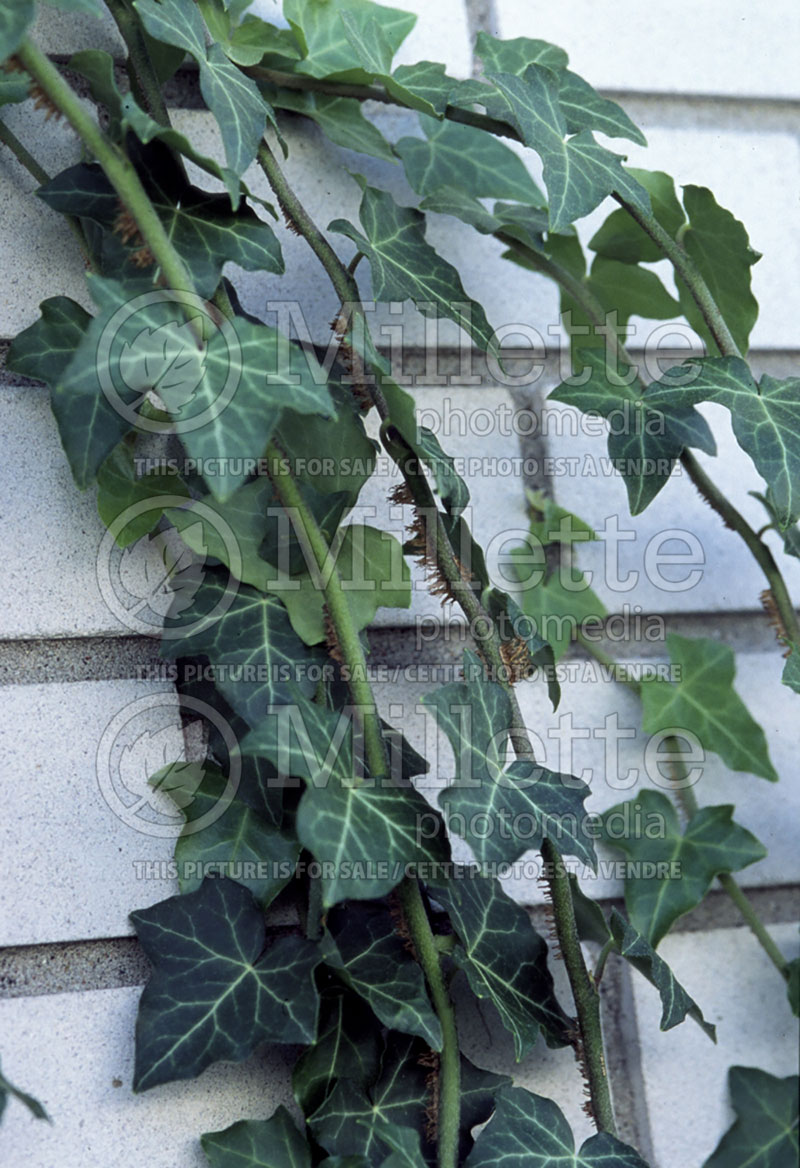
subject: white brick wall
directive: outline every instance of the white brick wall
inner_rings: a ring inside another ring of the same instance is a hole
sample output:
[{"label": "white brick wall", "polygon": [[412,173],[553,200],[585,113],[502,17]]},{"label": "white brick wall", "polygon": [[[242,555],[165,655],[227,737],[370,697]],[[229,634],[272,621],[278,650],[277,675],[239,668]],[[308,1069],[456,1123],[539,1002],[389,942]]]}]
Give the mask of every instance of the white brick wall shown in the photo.
[{"label": "white brick wall", "polygon": [[[169,685],[138,680],[120,663],[116,680],[101,680],[89,638],[108,638],[112,654],[127,630],[102,599],[95,562],[102,533],[93,494],[74,490],[43,391],[6,376],[0,383],[0,429],[8,441],[0,472],[0,511],[5,533],[0,651],[4,724],[0,758],[6,793],[0,835],[1,878],[15,890],[1,901],[0,946],[33,946],[9,957],[11,975],[0,979],[0,1056],[9,1079],[40,1097],[54,1118],[54,1128],[35,1123],[11,1101],[0,1129],[0,1160],[33,1168],[70,1168],[113,1161],[122,1168],[202,1168],[198,1134],[291,1103],[288,1076],[293,1053],[277,1051],[136,1097],[130,1091],[137,987],[98,989],[100,960],[115,959],[114,939],[130,935],[127,913],[174,892],[170,881],[137,877],[136,862],[168,860],[172,841],[132,829],[103,796],[96,759],[106,731],[131,705],[156,694],[177,710]],[[549,38],[568,49],[574,69],[627,104],[648,135],[650,151],[616,141],[634,164],[668,169],[679,183],[706,183],[743,222],[764,258],[753,271],[762,314],[752,335],[756,361],[781,362],[781,373],[797,368],[798,254],[797,35],[796,6],[663,0],[656,6],[494,0],[495,34]],[[800,883],[794,824],[798,813],[794,696],[779,683],[780,659],[758,610],[762,580],[734,537],[677,474],[643,517],[631,520],[620,480],[556,473],[550,484],[560,502],[597,526],[614,513],[636,538],[622,545],[621,569],[642,569],[646,546],[659,531],[680,527],[701,543],[705,559],[701,582],[688,592],[666,592],[644,577],[630,597],[603,586],[601,548],[583,548],[580,557],[611,612],[629,601],[671,617],[679,630],[739,638],[737,689],[766,731],[781,785],[729,772],[711,758],[696,792],[701,804],[734,801],[739,820],[770,847],[770,857],[742,873],[741,881],[773,915],[775,940],[791,957],[798,949],[791,907],[780,887]],[[698,1168],[731,1120],[725,1069],[737,1061],[783,1075],[792,1071],[796,1031],[774,972],[745,928],[719,928],[708,905],[701,931],[677,932],[664,941],[662,953],[720,1033],[716,1049],[691,1022],[661,1035],[656,992],[635,974],[613,975],[605,991],[609,1026],[613,1088],[624,1122],[656,1168]],[[33,197],[31,177],[0,147],[0,340],[35,321],[41,298],[64,293],[88,304],[80,260],[58,217]],[[523,320],[545,333],[558,322],[558,296],[545,281],[500,260],[498,245],[445,218],[432,215],[427,236],[461,270],[466,290],[483,303],[494,326]],[[334,217],[357,219],[358,191],[344,165],[412,203],[401,169],[330,147],[315,129],[293,119],[286,124],[289,178],[322,228]],[[467,1012],[458,998],[466,1050],[476,1061],[560,1102],[580,1139],[589,1134],[572,1055],[537,1047],[519,1067],[492,1017]],[[326,343],[336,304],[303,242],[277,224],[290,275],[278,280],[230,270],[247,308],[262,314],[268,298],[301,300],[313,340]],[[541,683],[519,688],[526,719],[542,738],[551,767],[564,766],[549,735],[566,716],[591,728],[617,713],[621,726],[638,726],[636,701],[610,682],[564,681],[562,706],[553,714]],[[401,58],[446,60],[449,72],[463,78],[473,71],[465,0],[394,0],[420,17]],[[512,477],[483,474],[466,467],[481,542],[526,525],[523,483]],[[452,773],[451,748],[415,707],[429,685],[407,682],[377,687],[382,708],[435,763],[433,779]],[[721,453],[703,463],[755,526],[764,521],[748,491],[761,485],[748,459],[735,446],[722,410],[708,409]],[[45,49],[62,56],[91,44],[120,54],[114,23],[48,9],[36,31]],[[79,159],[79,146],[70,132],[26,108],[6,108],[2,115],[52,174]],[[415,661],[414,619],[459,620],[416,588],[411,610],[379,612],[383,650],[394,665]],[[512,400],[503,389],[424,383],[414,390],[419,407],[443,415],[448,406],[495,410]],[[626,796],[607,775],[602,743],[595,737],[576,743],[574,767],[591,773],[590,809],[603,810]],[[460,458],[519,456],[518,440],[497,430],[490,437],[440,433],[443,446]],[[534,448],[538,457],[604,457],[606,440],[550,434]],[[177,108],[173,119],[204,151],[220,156],[219,136],[207,113]],[[423,319],[406,305],[399,315],[380,307],[376,323],[403,324],[411,347],[431,346]],[[376,476],[362,496],[379,526],[398,527],[386,501],[387,479]],[[49,962],[37,994],[17,992],[14,970],[21,960]],[[415,131],[415,118],[384,108],[371,113],[391,139]],[[542,906],[537,882],[519,879],[506,886],[522,903]],[[157,746],[177,759],[185,749],[176,718]],[[621,767],[642,767],[642,734],[623,743]],[[83,965],[72,967],[69,951],[39,946],[85,941]],[[602,880],[586,886],[597,896],[619,896],[620,884]],[[587,240],[610,208],[603,207],[578,226]],[[446,323],[438,336],[441,348],[458,346],[458,331]],[[26,664],[36,654],[45,682],[31,685]],[[246,177],[258,194],[269,197],[262,175],[254,168]],[[791,562],[786,577],[800,594],[800,569]],[[154,711],[140,729],[164,730]],[[630,793],[652,785],[644,775]],[[436,783],[422,784],[433,801]]]}]

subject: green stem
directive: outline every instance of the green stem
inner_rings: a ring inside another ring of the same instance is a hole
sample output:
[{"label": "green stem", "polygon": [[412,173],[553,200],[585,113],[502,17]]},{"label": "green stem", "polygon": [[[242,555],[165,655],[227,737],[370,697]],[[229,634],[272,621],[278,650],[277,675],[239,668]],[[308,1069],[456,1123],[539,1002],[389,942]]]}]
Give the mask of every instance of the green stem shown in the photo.
[{"label": "green stem", "polygon": [[721,354],[733,356],[742,356],[705,280],[694,261],[675,239],[663,228],[654,215],[627,201],[618,194],[613,195],[617,201],[666,255],[695,301]]},{"label": "green stem", "polygon": [[104,134],[84,107],[81,101],[51,62],[30,40],[25,40],[17,52],[17,57],[55,106],[64,116],[99,163],[120,199],[133,217],[142,236],[150,248],[169,287],[176,291],[192,291],[190,275],[171,242],[130,160]]},{"label": "green stem", "polygon": [[603,946],[597,960],[593,975],[593,979],[596,986],[600,983],[608,957],[612,951],[616,949],[616,943],[613,937],[610,937]]},{"label": "green stem", "polygon": [[615,1134],[615,1121],[604,1057],[599,994],[585,965],[579,939],[568,875],[562,859],[550,841],[543,840],[542,855],[546,864],[558,929],[559,943],[578,1012],[584,1069],[588,1082],[593,1113],[599,1130]]},{"label": "green stem", "polygon": [[367,764],[372,778],[387,774],[387,754],[376,706],[368,679],[366,658],[332,553],[295,480],[286,466],[286,458],[274,443],[269,443],[266,453],[271,480],[282,505],[291,518],[297,538],[308,562],[317,566],[329,616],[335,630],[342,661],[348,671],[348,686],[363,723]]},{"label": "green stem", "polygon": [[116,24],[128,51],[128,74],[132,92],[138,103],[157,121],[164,126],[171,125],[158,80],[150,56],[139,19],[126,0],[104,0]]},{"label": "green stem", "polygon": [[[0,141],[10,149],[20,163],[40,185],[46,185],[50,180],[50,175],[46,172],[4,121],[0,118]],[[92,263],[88,250],[85,237],[79,221],[72,215],[64,215],[67,224],[77,241],[83,257],[87,265],[91,267]]]},{"label": "green stem", "polygon": [[417,881],[406,877],[400,887],[400,897],[416,953],[428,983],[433,1005],[442,1028],[443,1042],[440,1055],[437,1139],[438,1168],[456,1168],[458,1155],[460,1119],[460,1060],[455,1012],[444,981],[436,939],[432,931]]},{"label": "green stem", "polygon": [[733,877],[729,874],[720,874],[717,878],[722,888],[737,907],[741,915],[748,925],[769,958],[784,978],[788,978],[788,962],[778,948],[764,925],[758,917],[752,905]]},{"label": "green stem", "polygon": [[[700,494],[720,516],[725,524],[739,535],[762,570],[772,593],[788,639],[800,644],[800,626],[785,582],[770,549],[746,520],[708,476],[692,453],[686,448],[680,458],[682,466]],[[619,369],[625,366],[636,367],[633,359],[617,336],[616,330],[606,326],[606,310],[585,284],[548,257],[542,256],[499,231],[496,235],[506,244],[524,252],[527,260],[561,286],[580,306],[593,323],[604,328],[610,353]],[[644,384],[639,377],[639,383],[643,392]],[[689,259],[679,247],[682,256]]]}]

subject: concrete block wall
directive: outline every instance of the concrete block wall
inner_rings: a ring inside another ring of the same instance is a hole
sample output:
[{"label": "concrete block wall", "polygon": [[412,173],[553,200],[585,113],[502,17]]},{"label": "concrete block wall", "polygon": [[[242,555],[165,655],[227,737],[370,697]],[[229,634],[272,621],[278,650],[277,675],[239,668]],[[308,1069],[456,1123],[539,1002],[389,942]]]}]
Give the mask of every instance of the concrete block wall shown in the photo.
[{"label": "concrete block wall", "polygon": [[[202,1168],[198,1134],[292,1104],[288,1078],[294,1052],[271,1049],[238,1066],[216,1065],[195,1082],[167,1085],[136,1098],[131,1092],[135,1002],[148,972],[126,915],[177,891],[166,869],[173,841],[126,819],[119,788],[98,779],[98,758],[112,757],[118,780],[145,794],[134,748],[144,741],[151,769],[197,749],[182,739],[176,694],[158,675],[156,641],[134,633],[104,599],[97,573],[102,532],[93,497],[73,488],[43,390],[0,372],[0,412],[7,453],[0,470],[4,540],[0,665],[4,714],[0,751],[5,797],[0,829],[0,1058],[8,1078],[41,1098],[55,1120],[49,1129],[11,1102],[0,1126],[0,1163],[29,1168],[81,1168],[113,1162],[123,1168]],[[599,545],[580,554],[610,612],[638,604],[641,618],[663,617],[669,630],[724,639],[737,650],[737,688],[767,734],[780,785],[728,771],[712,757],[696,790],[701,804],[736,802],[738,819],[770,846],[769,858],[743,872],[741,881],[782,951],[796,956],[800,869],[794,837],[800,799],[795,760],[796,697],[779,684],[780,655],[760,607],[761,580],[734,538],[678,474],[643,517],[630,518],[621,481],[599,471],[606,441],[581,432],[560,435],[544,395],[558,380],[556,351],[538,384],[509,392],[476,363],[477,377],[464,377],[456,329],[433,338],[408,306],[399,313],[378,309],[377,323],[403,323],[418,406],[439,423],[441,443],[466,461],[478,537],[497,549],[490,565],[499,572],[502,535],[526,527],[524,486],[539,486],[601,529],[613,516],[634,537],[621,544],[620,569],[641,574],[631,593],[609,587]],[[797,41],[797,11],[787,0],[762,10],[745,3],[588,4],[585,0],[451,0],[436,5],[405,1],[420,16],[408,57],[445,60],[455,76],[471,75],[474,32],[548,38],[568,49],[574,68],[623,105],[648,136],[651,150],[625,146],[633,163],[668,170],[681,182],[707,183],[748,228],[752,244],[764,254],[753,277],[762,312],[754,333],[754,365],[779,377],[798,372],[798,217],[800,94],[792,47]],[[623,1137],[638,1146],[654,1168],[699,1168],[733,1118],[726,1093],[726,1067],[738,1062],[784,1076],[794,1070],[797,1030],[776,975],[729,901],[717,890],[663,942],[663,955],[719,1031],[715,1048],[691,1022],[661,1035],[655,992],[626,968],[611,964],[603,985],[609,1067]],[[40,299],[63,293],[88,304],[81,265],[58,218],[31,195],[34,183],[8,154],[0,150],[0,339],[8,339],[36,319]],[[377,687],[384,710],[434,762],[428,797],[453,770],[449,748],[417,707],[434,668],[452,666],[463,648],[462,622],[426,597],[418,574],[410,611],[381,610],[371,637],[373,662],[397,670],[400,680]],[[618,768],[641,772],[633,788],[621,789],[592,730],[617,713],[621,727],[639,725],[634,700],[573,654],[564,661],[562,705],[554,715],[539,683],[520,687],[523,709],[553,768],[565,769],[556,734],[568,718],[591,735],[576,742],[572,767],[592,775],[591,808],[600,810],[653,783],[642,769],[642,734],[624,741]],[[432,215],[428,238],[460,267],[466,289],[484,304],[493,325],[522,321],[558,335],[557,295],[546,282],[501,261],[495,244]],[[336,149],[298,119],[285,119],[290,177],[318,221],[355,216],[359,193],[342,168],[356,169],[410,201],[399,169]],[[492,1020],[460,1004],[462,1031],[474,1059],[559,1102],[580,1138],[590,1133],[573,1056],[537,1047],[520,1066]],[[314,340],[325,341],[336,304],[302,242],[278,227],[290,274],[279,281],[231,271],[247,308],[263,314],[267,300],[299,299]],[[646,548],[660,533],[677,530],[700,547],[700,581],[688,591],[666,590],[644,573]],[[720,411],[708,410],[721,450],[707,468],[755,523],[762,521],[749,491],[761,485]],[[120,53],[114,25],[46,8],[38,29],[44,47],[61,57],[90,44]],[[2,112],[51,173],[78,159],[78,147],[68,131],[24,107]],[[218,134],[187,78],[173,87],[174,120],[206,151],[219,153]],[[536,412],[544,435],[525,442],[499,424],[482,439],[468,425],[479,409],[500,416],[507,409]],[[402,520],[386,503],[388,472],[368,484],[362,502],[392,531]],[[506,884],[545,930],[541,889],[529,870]],[[512,475],[468,467],[471,456],[499,459],[524,455],[529,463]],[[414,131],[414,119],[396,111],[370,111],[391,138]],[[607,645],[626,660],[651,660],[661,649],[644,639]],[[586,887],[606,903],[620,903],[620,882],[601,878]],[[605,207],[578,226],[586,239],[605,214]],[[786,576],[800,596],[800,574],[792,563]],[[278,906],[272,923],[291,920],[291,908]],[[247,175],[257,193],[268,195],[260,174]]]}]

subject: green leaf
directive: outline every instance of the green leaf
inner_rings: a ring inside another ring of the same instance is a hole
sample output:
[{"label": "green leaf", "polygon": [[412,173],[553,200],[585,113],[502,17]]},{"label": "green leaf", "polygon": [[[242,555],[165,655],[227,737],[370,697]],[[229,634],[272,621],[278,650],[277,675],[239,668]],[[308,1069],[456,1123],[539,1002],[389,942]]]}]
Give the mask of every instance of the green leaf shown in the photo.
[{"label": "green leaf", "polygon": [[752,834],[732,820],[733,806],[701,808],[691,819],[682,834],[676,810],[668,798],[660,792],[645,790],[633,800],[617,805],[601,816],[603,837],[607,844],[622,851],[637,867],[625,879],[625,899],[631,923],[655,949],[676,920],[700,903],[717,875],[737,871],[762,859],[766,854],[765,848]]},{"label": "green leaf", "polygon": [[350,991],[338,990],[323,995],[318,1035],[313,1045],[303,1053],[295,1065],[292,1076],[292,1087],[295,1098],[306,1114],[316,1110],[329,1095],[338,1080],[348,1080],[364,1091],[377,1079],[382,1045],[380,1026],[371,1011],[364,1009],[360,999]]},{"label": "green leaf", "polygon": [[365,185],[360,208],[360,219],[365,235],[346,220],[336,219],[328,229],[351,238],[369,261],[372,273],[373,295],[378,302],[412,300],[426,316],[443,315],[453,320],[468,333],[481,349],[494,351],[493,332],[482,307],[467,296],[457,270],[437,253],[425,239],[425,217],[418,209],[398,205],[388,193]]},{"label": "green leaf", "polygon": [[[35,1118],[52,1122],[47,1112],[40,1102],[32,1096],[16,1087],[10,1082],[0,1070],[0,1117],[1,1119],[9,1096],[13,1097],[26,1106]],[[3,11],[0,7],[0,16]]]},{"label": "green leaf", "polygon": [[[401,880],[410,864],[443,862],[448,856],[441,822],[426,800],[398,776],[392,776],[393,786],[374,785],[367,780],[355,785],[363,771],[363,760],[354,756],[352,711],[338,714],[300,699],[294,706],[283,706],[271,711],[241,743],[242,754],[268,758],[283,776],[304,779],[309,784],[298,809],[296,827],[301,842],[328,869],[323,875],[323,897],[326,907],[348,898],[369,900],[386,894]],[[434,830],[428,837],[421,831],[420,825],[433,822]]]},{"label": "green leaf", "polygon": [[72,12],[76,12],[98,17],[105,17],[105,10],[103,4],[98,0],[45,0],[45,3],[65,11]]},{"label": "green leaf", "polygon": [[334,970],[347,986],[367,1002],[380,1021],[390,1029],[419,1036],[434,1050],[441,1050],[442,1042],[441,1026],[428,997],[422,970],[397,933],[388,910],[374,905],[352,905],[336,908],[327,918],[327,932],[322,944],[325,964]]},{"label": "green leaf", "polygon": [[[663,251],[624,209],[617,209],[611,213],[589,242],[589,247],[600,256],[628,264],[653,263],[663,259]],[[672,177],[663,172],[628,168],[628,172],[649,192],[653,215],[670,236],[677,237],[685,222],[685,213],[677,197]]]},{"label": "green leaf", "polygon": [[789,964],[787,970],[787,997],[794,1016],[800,1016],[800,957],[792,960]]},{"label": "green leaf", "polygon": [[571,776],[558,774],[532,762],[518,761],[504,767],[512,718],[508,695],[500,684],[481,677],[483,670],[475,655],[466,651],[464,667],[465,681],[444,685],[422,700],[433,708],[439,727],[445,731],[456,756],[455,782],[439,794],[449,828],[465,838],[481,863],[513,862],[527,850],[539,846],[544,838],[551,840],[561,853],[576,855],[594,868],[596,860],[583,802],[591,791],[585,784]]},{"label": "green leaf", "polygon": [[498,1106],[492,1119],[480,1135],[463,1168],[493,1168],[502,1163],[503,1168],[574,1168],[649,1168],[636,1151],[606,1132],[589,1137],[576,1152],[572,1131],[561,1110],[552,1100],[530,1093],[520,1088],[507,1088],[497,1095]]},{"label": "green leaf", "polygon": [[703,1168],[792,1168],[798,1162],[798,1090],[800,1083],[796,1075],[781,1079],[757,1068],[734,1066],[729,1069],[728,1082],[732,1105],[737,1117],[712,1154],[704,1163]]},{"label": "green leaf", "polygon": [[597,540],[597,535],[592,527],[573,513],[564,508],[542,490],[526,489],[526,497],[531,518],[529,526],[530,533],[545,547],[553,544],[566,545]]},{"label": "green leaf", "polygon": [[374,123],[364,116],[361,102],[357,99],[311,92],[297,91],[259,83],[259,87],[274,107],[302,115],[316,122],[331,141],[344,148],[357,151],[390,162],[396,161],[391,145]]},{"label": "green leaf", "polygon": [[[705,188],[690,185],[684,188],[683,201],[689,219],[688,227],[681,232],[680,242],[701,273],[740,351],[746,354],[750,333],[758,315],[758,304],[751,292],[751,268],[761,256],[750,245],[746,229],[731,213],[718,205],[711,191]],[[716,344],[688,287],[676,276],[680,303],[687,320],[714,353]]]},{"label": "green leaf", "polygon": [[660,679],[644,679],[641,685],[644,729],[649,735],[674,728],[679,736],[682,729],[695,735],[705,749],[717,753],[731,770],[753,773],[771,781],[778,781],[778,775],[769,758],[766,738],[762,729],[754,720],[734,689],[735,663],[733,651],[722,642],[708,638],[687,638],[668,633],[666,643],[672,664],[678,667],[679,679],[676,683]]},{"label": "green leaf", "polygon": [[0,63],[4,62],[16,52],[25,37],[29,27],[32,23],[35,15],[35,5],[33,0],[1,0],[0,5]]},{"label": "green leaf", "polygon": [[339,1080],[332,1092],[308,1120],[316,1141],[331,1155],[346,1156],[363,1155],[370,1168],[381,1168],[390,1148],[383,1137],[388,1131],[410,1128],[419,1134],[423,1132],[426,1107],[429,1101],[428,1070],[418,1062],[427,1049],[420,1040],[390,1032],[377,1081],[367,1092],[346,1078]]},{"label": "green leaf", "polygon": [[671,389],[669,375],[649,388],[644,397],[640,397],[628,371],[615,369],[606,363],[606,355],[601,349],[580,349],[581,372],[561,384],[550,394],[550,398],[572,406],[583,412],[602,416],[610,422],[608,453],[625,482],[631,514],[639,514],[649,505],[669,479],[676,460],[687,446],[697,447],[710,454],[716,453],[714,438],[704,418],[694,408],[694,398],[687,398]]},{"label": "green leaf", "polygon": [[[674,397],[691,395],[692,401],[713,401],[730,410],[734,433],[740,446],[752,459],[758,471],[767,482],[773,507],[780,526],[785,528],[800,515],[800,377],[779,381],[765,374],[757,384],[745,361],[734,357],[701,359],[687,363],[675,371],[680,379],[677,388],[671,391]],[[663,397],[669,393],[667,377],[648,388],[647,397],[653,391]]]},{"label": "green leaf", "polygon": [[206,571],[189,604],[179,589],[166,619],[162,655],[173,659],[201,654],[208,658],[215,670],[216,684],[231,706],[250,726],[255,726],[272,706],[292,701],[298,692],[308,697],[313,693],[317,681],[308,666],[322,658],[319,653],[308,649],[292,628],[286,608],[279,599],[243,585],[231,596],[230,582]]},{"label": "green leaf", "polygon": [[521,37],[502,41],[483,32],[479,32],[476,39],[475,53],[483,62],[484,70],[488,73],[505,73],[522,76],[530,64],[539,64],[557,72],[567,68],[568,56],[564,50],[543,40]]},{"label": "green leaf", "polygon": [[89,313],[79,304],[67,297],[60,296],[44,300],[40,305],[40,319],[18,334],[12,342],[6,361],[6,368],[21,375],[45,382],[52,387],[62,374],[65,367],[72,358],[92,319]]},{"label": "green leaf", "polygon": [[790,655],[786,661],[782,674],[782,683],[798,693],[800,693],[800,647],[792,643]]},{"label": "green leaf", "polygon": [[[531,621],[535,630],[550,644],[556,662],[564,655],[575,635],[581,631],[585,622],[592,622],[604,618],[607,610],[602,602],[588,584],[583,573],[574,567],[561,563],[555,566],[537,583],[533,583],[533,577],[525,563],[533,552],[524,546],[512,551],[522,587],[515,594],[522,611]],[[543,571],[541,567],[531,569],[537,574]]]},{"label": "green leaf", "polygon": [[705,1020],[700,1009],[676,978],[667,964],[655,951],[648,941],[613,907],[610,919],[610,932],[616,947],[616,951],[656,987],[662,1001],[662,1015],[659,1029],[666,1031],[683,1022],[687,1014],[695,1020],[712,1041],[716,1042],[716,1031],[714,1026]]},{"label": "green leaf", "polygon": [[115,524],[122,514],[138,504],[154,503],[132,516],[115,535],[116,544],[124,548],[150,533],[159,523],[166,508],[160,504],[162,499],[174,503],[182,496],[189,500],[188,488],[177,472],[166,470],[162,472],[147,472],[140,476],[136,474],[134,448],[126,441],[119,444],[102,464],[97,473],[97,506],[100,517],[107,528]]},{"label": "green leaf", "polygon": [[[189,270],[193,286],[200,296],[211,297],[219,282],[224,265],[230,261],[250,271],[265,271],[281,275],[284,267],[280,246],[271,227],[265,223],[244,203],[232,212],[225,196],[213,195],[182,183],[172,183],[165,174],[142,176],[152,202],[172,243]],[[78,164],[62,172],[38,190],[37,194],[54,210],[93,221],[112,233],[120,213],[119,198],[100,167],[94,164]],[[128,246],[126,258],[129,264],[141,245],[141,238]]]},{"label": "green leaf", "polygon": [[[500,638],[513,661],[512,676],[518,669],[520,677],[535,673],[537,669],[542,671],[548,686],[548,694],[554,710],[558,707],[561,695],[560,685],[555,668],[555,657],[553,648],[549,641],[540,634],[535,623],[526,617],[514,598],[499,589],[491,588],[483,592],[482,602],[485,609],[495,622]],[[521,665],[514,660],[520,648],[520,642],[526,647],[528,660]]]},{"label": "green leaf", "polygon": [[456,470],[454,459],[445,453],[433,432],[417,423],[414,399],[389,378],[385,376],[380,383],[389,409],[391,422],[411,449],[428,468],[433,476],[436,488],[444,506],[449,513],[459,515],[468,505],[470,497],[468,487]]},{"label": "green leaf", "polygon": [[567,123],[559,103],[558,77],[548,69],[534,64],[527,67],[523,78],[502,72],[488,75],[495,91],[487,107],[492,116],[505,117],[518,131],[525,144],[535,149],[542,159],[544,170],[543,175],[549,198],[551,231],[558,232],[589,213],[609,194],[616,192],[643,209],[650,210],[648,192],[621,166],[619,157],[599,145],[587,129],[568,139]]},{"label": "green leaf", "polygon": [[585,129],[598,131],[610,137],[626,138],[643,146],[648,145],[645,136],[617,103],[601,97],[593,87],[581,77],[566,69],[559,77],[558,101],[566,120],[568,133],[575,133]]},{"label": "green leaf", "polygon": [[[305,55],[296,67],[297,71],[318,78],[336,76],[339,80],[359,83],[370,80],[375,70],[369,67],[369,62],[379,66],[377,72],[389,72],[392,57],[416,23],[415,15],[364,0],[284,0],[283,11]],[[377,52],[380,59],[372,61]]]},{"label": "green leaf", "polygon": [[284,937],[264,948],[266,936],[263,912],[245,887],[225,879],[205,880],[199,891],[167,899],[152,907],[130,914],[141,944],[155,969],[141,997],[137,1022],[134,1090],[141,1091],[171,1080],[196,1077],[206,1067],[217,1060],[242,1061],[262,1042],[302,1043],[311,1041],[316,1030],[318,998],[312,975],[321,955],[315,945],[298,937]]},{"label": "green leaf", "polygon": [[521,1060],[533,1046],[541,1028],[548,1046],[557,1047],[568,1044],[569,1019],[556,999],[551,975],[547,965],[547,944],[533,927],[526,910],[509,898],[497,881],[462,868],[458,878],[432,884],[433,896],[444,904],[459,942],[453,956],[458,966],[465,972],[472,990],[478,998],[490,1000],[497,1010],[504,1026],[513,1036],[517,1061]]},{"label": "green leaf", "polygon": [[[17,104],[26,100],[29,95],[32,80],[28,74],[16,69],[11,72],[0,71],[0,107],[9,104]],[[0,10],[0,21],[2,21],[2,14]]]},{"label": "green leaf", "polygon": [[311,1151],[305,1139],[298,1131],[288,1111],[281,1104],[268,1121],[241,1120],[218,1132],[204,1133],[201,1137],[203,1150],[211,1168],[312,1168]]},{"label": "green leaf", "polygon": [[455,188],[474,197],[506,198],[540,207],[544,205],[544,199],[518,154],[494,136],[474,127],[445,120],[441,121],[421,115],[420,123],[426,138],[404,137],[396,145],[395,150],[402,161],[408,182],[417,193],[424,196],[443,186]]},{"label": "green leaf", "polygon": [[214,43],[206,50],[204,25],[198,10],[190,0],[136,0],[134,5],[148,33],[159,40],[186,49],[198,63],[201,94],[219,126],[226,155],[227,166],[236,176],[241,176],[254,159],[268,119],[274,124],[274,114],[259,92],[257,85],[226,57],[220,45]]},{"label": "green leaf", "polygon": [[[229,781],[219,768],[209,763],[191,763],[168,766],[148,780],[153,787],[168,794],[185,816],[186,824],[174,846],[180,893],[190,893],[199,889],[205,875],[224,876],[248,888],[262,908],[266,908],[293,877],[300,850],[299,842],[280,830],[235,795],[229,800]],[[214,814],[222,802],[229,802],[220,815]],[[196,826],[206,816],[208,820],[205,826]]]},{"label": "green leaf", "polygon": [[755,491],[747,492],[761,502],[768,514],[772,525],[777,531],[783,541],[785,554],[800,559],[800,524],[794,523],[787,527],[783,527],[781,518],[777,510],[772,493],[768,488],[765,494]]},{"label": "green leaf", "polygon": [[439,117],[443,116],[452,98],[466,83],[448,76],[444,64],[424,60],[410,65],[400,65],[389,75],[378,78],[389,93],[403,104],[422,113]]}]

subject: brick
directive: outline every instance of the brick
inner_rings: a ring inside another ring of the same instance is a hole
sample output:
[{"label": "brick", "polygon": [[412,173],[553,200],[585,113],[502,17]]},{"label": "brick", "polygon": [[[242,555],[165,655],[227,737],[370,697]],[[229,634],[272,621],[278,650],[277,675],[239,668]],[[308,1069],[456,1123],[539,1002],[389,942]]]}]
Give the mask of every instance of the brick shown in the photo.
[{"label": "brick", "polygon": [[[792,1015],[781,978],[748,929],[740,928],[667,937],[658,950],[717,1030],[717,1045],[712,1044],[690,1019],[666,1033],[659,1032],[660,1005],[655,990],[635,972],[631,973],[648,1112],[656,1160],[660,1168],[684,1168],[688,1164],[704,1163],[735,1118],[728,1099],[727,1072],[731,1065],[754,1066],[780,1078],[797,1072],[797,1021]],[[781,950],[791,959],[800,952],[796,925],[775,925],[768,929]]]},{"label": "brick", "polygon": [[[173,895],[177,888],[161,866],[171,859],[174,839],[147,834],[150,817],[163,823],[165,817],[127,813],[128,822],[123,822],[121,808],[147,792],[146,778],[167,763],[185,756],[178,703],[172,687],[141,681],[110,681],[3,687],[5,717],[2,741],[3,771],[7,777],[5,814],[1,830],[4,879],[16,886],[15,900],[5,902],[0,927],[0,944],[13,945],[120,936],[133,932],[127,913]],[[109,756],[106,751],[117,727],[120,734]],[[162,796],[152,806],[168,811]],[[149,871],[139,863],[155,862]],[[130,746],[127,758],[119,753]]]},{"label": "brick", "polygon": [[3,1070],[11,1080],[40,1099],[53,1119],[53,1125],[33,1121],[23,1106],[11,1100],[3,1117],[3,1148],[6,1162],[37,1168],[82,1168],[87,1164],[113,1163],[121,1168],[208,1168],[199,1140],[201,1133],[223,1129],[240,1118],[265,1119],[279,1104],[292,1105],[289,1075],[293,1052],[274,1046],[240,1064],[218,1064],[206,1070],[197,1081],[166,1084],[141,1095],[133,1095],[134,1026],[140,991],[139,987],[0,1000],[3,1037]]},{"label": "brick", "polygon": [[[588,0],[571,0],[559,5],[532,5],[526,0],[496,0],[499,35],[505,38],[525,36],[547,39],[569,51],[571,67],[600,88],[623,91],[700,94],[742,97],[796,98],[799,94],[794,47],[800,34],[797,8],[787,0],[758,11],[745,0],[710,0],[699,7],[688,0],[665,0],[656,7],[643,6],[634,0],[624,0],[614,8],[613,22],[599,22],[597,8]],[[675,47],[680,33],[680,49]]]}]

